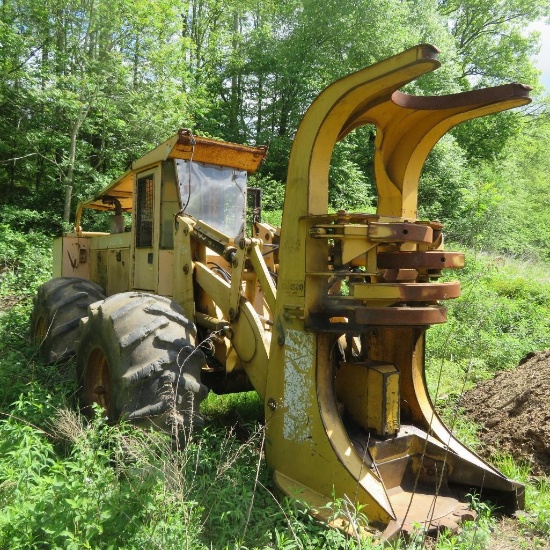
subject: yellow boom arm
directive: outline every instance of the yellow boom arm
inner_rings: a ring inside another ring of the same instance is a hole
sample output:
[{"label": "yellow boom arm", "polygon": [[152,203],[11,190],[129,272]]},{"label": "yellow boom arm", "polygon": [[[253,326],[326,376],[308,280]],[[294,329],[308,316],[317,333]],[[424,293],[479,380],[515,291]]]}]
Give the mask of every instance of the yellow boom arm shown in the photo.
[{"label": "yellow boom arm", "polygon": [[[440,223],[417,220],[418,179],[427,156],[437,141],[454,126],[466,120],[526,104],[530,88],[517,84],[440,97],[414,97],[398,91],[403,85],[439,67],[436,47],[423,44],[338,80],[321,93],[304,116],[293,144],[289,166],[281,235],[279,275],[265,397],[267,425],[266,457],[282,490],[320,507],[335,496],[359,503],[371,522],[389,530],[410,529],[416,521],[429,528],[451,525],[470,514],[463,502],[464,494],[473,489],[500,500],[510,511],[522,506],[522,487],[504,476],[456,440],[435,413],[424,379],[424,334],[429,325],[446,321],[446,311],[439,301],[459,296],[459,284],[437,282],[442,268],[462,268],[464,255],[444,251]],[[328,213],[328,178],[331,156],[336,142],[365,123],[375,125],[375,173],[378,196],[377,214]]]}]

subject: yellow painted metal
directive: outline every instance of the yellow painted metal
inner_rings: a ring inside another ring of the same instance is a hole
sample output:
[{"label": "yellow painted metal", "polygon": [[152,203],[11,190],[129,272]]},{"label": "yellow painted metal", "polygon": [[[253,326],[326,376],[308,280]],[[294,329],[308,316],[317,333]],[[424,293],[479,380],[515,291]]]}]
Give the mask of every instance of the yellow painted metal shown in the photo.
[{"label": "yellow painted metal", "polygon": [[[440,223],[417,220],[418,178],[427,155],[440,137],[455,125],[469,119],[528,103],[528,87],[512,85],[443,97],[413,97],[397,89],[439,66],[436,47],[422,44],[337,81],[320,94],[308,110],[297,132],[290,158],[281,235],[268,224],[255,224],[256,238],[238,241],[187,215],[177,215],[169,232],[176,189],[161,191],[162,169],[174,158],[255,171],[267,153],[265,147],[248,147],[195,136],[184,129],[131,165],[131,169],[89,201],[78,206],[73,239],[83,238],[97,256],[91,279],[106,278],[105,265],[121,280],[125,275],[117,257],[136,256],[133,286],[172,296],[203,330],[216,332],[215,357],[229,375],[244,370],[266,405],[266,458],[282,491],[320,507],[335,496],[361,505],[373,526],[404,525],[412,474],[432,488],[414,504],[421,508],[442,485],[432,482],[424,459],[442,471],[450,483],[493,490],[515,499],[521,489],[457,441],[434,412],[424,377],[424,334],[428,325],[446,321],[446,312],[438,301],[459,296],[459,283],[437,283],[442,267],[461,268],[464,256],[444,252]],[[353,129],[371,123],[376,129],[374,161],[378,200],[376,214],[328,213],[328,176],[333,147]],[[132,210],[137,176],[152,174],[155,178],[154,219],[157,233],[150,248],[137,250],[132,242],[123,247],[124,234],[108,236],[83,232],[79,225],[83,207],[109,211],[115,205],[102,202],[105,197],[115,197],[123,210]],[[369,437],[358,442],[349,435],[356,426]],[[450,516],[456,512],[454,496],[443,507]],[[160,224],[167,230],[161,235],[171,244],[161,249]],[[352,337],[352,349],[340,345]],[[109,289],[122,288],[115,279]],[[277,289],[271,275],[277,273]]]},{"label": "yellow painted metal", "polygon": [[59,276],[78,277],[86,279],[90,279],[90,243],[88,239],[80,238],[73,234],[70,234],[54,240],[54,276]]},{"label": "yellow painted metal", "polygon": [[375,165],[375,174],[379,196],[378,213],[407,217],[416,217],[418,181],[425,159],[437,141],[454,126],[466,120],[529,103],[527,88],[517,84],[516,87],[501,88],[502,94],[495,93],[496,89],[486,90],[493,93],[467,92],[453,96],[430,98],[416,98],[397,92],[391,95],[392,100],[359,113],[343,133],[349,132],[353,128],[369,122],[375,123],[377,127]]},{"label": "yellow painted metal", "polygon": [[346,495],[353,501],[361,502],[369,512],[369,520],[374,524],[386,525],[393,516],[392,508],[382,482],[375,471],[365,466],[363,458],[354,448],[345,430],[334,394],[332,368],[328,368],[334,339],[322,334],[317,337],[307,331],[287,329],[285,333],[285,346],[276,345],[284,350],[284,356],[276,369],[283,386],[278,394],[273,385],[273,356],[270,356],[270,368],[266,398],[266,452],[268,463],[275,469],[275,482],[281,478],[294,480],[296,493],[287,486],[280,486],[293,496],[306,499],[309,493],[324,495],[328,502],[334,494],[339,497]]},{"label": "yellow painted metal", "polygon": [[[427,324],[445,321],[445,309],[430,300],[430,290],[426,290],[427,304],[404,304],[399,307],[358,307],[355,316],[353,300],[387,300],[381,306],[389,306],[402,289],[383,285],[389,283],[428,284],[441,270],[426,267],[381,269],[377,266],[380,252],[419,253],[442,249],[441,224],[417,221],[418,177],[428,153],[443,134],[461,121],[529,103],[528,87],[513,85],[439,98],[418,98],[400,93],[398,89],[418,77],[439,67],[436,48],[423,44],[343,78],[326,88],[308,109],[298,129],[290,157],[280,240],[278,282],[265,400],[267,440],[266,455],[278,483],[290,495],[294,488],[306,498],[308,494],[330,498],[345,496],[363,505],[371,522],[387,525],[404,513],[386,491],[386,479],[381,478],[366,446],[362,452],[351,442],[333,389],[338,341],[342,332],[363,333],[363,361],[372,360],[395,366],[399,373],[399,405],[412,429],[435,435],[430,447],[434,464],[447,462],[453,465],[453,481],[474,487],[485,485],[515,499],[518,487],[454,439],[437,416],[427,392],[424,377],[423,335]],[[367,124],[375,125],[375,174],[378,196],[377,219],[365,217],[354,222],[353,214],[328,216],[328,174],[334,144],[355,128]],[[376,393],[377,408],[395,410],[394,392],[397,376],[375,371],[363,382]],[[400,433],[384,442],[385,464],[403,448],[403,483],[408,483],[407,467],[423,462],[406,443],[414,436]],[[395,431],[396,412],[384,413],[379,409],[378,416],[361,411],[367,418],[362,425],[378,424],[377,429]],[[361,277],[366,281],[354,287],[357,296],[340,296],[334,279],[335,270],[351,282]],[[354,386],[354,376],[348,380],[344,371],[340,384]],[[424,236],[411,239],[406,224],[416,231]],[[367,267],[365,273],[352,271],[353,264]],[[448,296],[437,295],[437,299],[456,297],[457,286]],[[406,318],[402,328],[398,319],[406,314]],[[378,316],[383,320],[380,327],[375,326]]]},{"label": "yellow painted metal", "polygon": [[53,271],[52,275],[54,278],[63,276],[63,237],[59,237],[54,239],[53,244]]},{"label": "yellow painted metal", "polygon": [[136,170],[157,162],[173,158],[181,159],[233,168],[240,170],[245,170],[250,173],[255,172],[267,154],[267,150],[265,146],[252,147],[194,135],[190,130],[183,129],[132,164],[132,169]]},{"label": "yellow painted metal", "polygon": [[231,279],[229,301],[229,307],[228,311],[230,319],[236,318],[239,312],[241,296],[243,292],[243,283],[245,267],[246,251],[245,241],[243,238],[238,245],[236,250],[232,255],[231,264],[232,262]]},{"label": "yellow painted metal", "polygon": [[107,283],[104,287],[107,295],[110,296],[117,293],[129,291],[130,287],[130,267],[131,263],[130,258],[129,248],[122,249],[109,249],[107,252]]},{"label": "yellow painted metal", "polygon": [[335,378],[335,389],[338,400],[344,407],[344,414],[349,414],[359,426],[378,435],[385,436],[395,436],[400,428],[399,413],[399,372],[394,365],[371,361],[353,363],[341,363]]},{"label": "yellow painted metal", "polygon": [[[460,464],[452,472],[451,481],[481,488],[485,491],[500,490],[509,492],[511,499],[517,498],[513,490],[520,485],[510,480],[458,441],[444,424],[434,408],[428,392],[424,371],[425,327],[375,327],[366,332],[366,342],[373,360],[394,364],[400,373],[401,414],[409,419],[411,423],[434,437],[442,446],[445,458],[451,465]],[[416,452],[421,452],[423,441],[419,440]]]},{"label": "yellow painted metal", "polygon": [[195,300],[193,278],[193,249],[191,241],[191,234],[193,226],[193,222],[190,218],[178,216],[176,222],[174,240],[174,271],[173,299],[181,305],[189,319],[195,319]]},{"label": "yellow painted metal", "polygon": [[253,239],[253,244],[249,251],[249,257],[262,289],[267,303],[268,309],[271,312],[275,311],[276,295],[276,288],[273,280],[269,272],[268,268],[261,251],[260,244],[261,240]]},{"label": "yellow painted metal", "polygon": [[[444,283],[382,283],[374,285],[372,284],[350,284],[350,295],[354,298],[365,300],[389,300],[391,304],[396,301],[421,300],[427,301],[457,298],[460,294],[460,285],[456,282],[448,282]],[[409,296],[414,293],[411,291],[415,291],[413,296]]]},{"label": "yellow painted metal", "polygon": [[107,196],[114,197],[120,202],[123,211],[131,211],[133,206],[133,196],[134,176],[136,172],[146,170],[164,161],[171,159],[193,160],[193,161],[245,170],[251,173],[255,172],[268,153],[265,146],[252,147],[196,136],[189,130],[180,130],[179,132],[139,159],[133,162],[129,170],[101,191],[93,198],[78,205],[75,222],[75,231],[80,232],[80,222],[83,208],[90,208],[100,210],[113,210],[114,206],[103,203],[103,198]]},{"label": "yellow painted metal", "polygon": [[368,414],[367,417],[369,426],[372,427],[377,435],[384,436],[392,436],[396,435],[400,428],[399,405],[400,392],[399,391],[399,371],[392,365],[367,365],[367,383],[369,390]]},{"label": "yellow painted metal", "polygon": [[[131,276],[131,281],[132,288],[154,292],[158,292],[159,266],[159,240],[160,224],[152,222],[160,220],[161,167],[159,164],[158,164],[142,172],[136,174],[136,191],[139,180],[152,180],[152,195],[150,199],[152,203],[150,226],[152,230],[151,244],[147,246],[137,247],[137,241],[134,242],[133,261],[133,268]],[[138,212],[136,208],[133,211],[133,226],[137,229]],[[134,231],[134,240],[136,239],[136,235]]]},{"label": "yellow painted metal", "polygon": [[159,263],[158,284],[157,291],[159,295],[163,296],[172,297],[174,290],[173,286],[174,272],[174,254],[173,250],[169,250],[159,249],[158,253],[159,257]]},{"label": "yellow painted metal", "polygon": [[[267,350],[270,344],[270,335],[265,332],[261,321],[251,304],[243,298],[241,298],[238,317],[231,324],[231,331],[230,338],[233,346],[246,369],[248,375],[254,387],[261,397],[264,399],[267,374],[266,366],[268,362]],[[229,297],[231,288],[230,284],[215,275],[207,266],[200,262],[194,262],[195,281],[213,300],[225,318],[229,320]]]}]

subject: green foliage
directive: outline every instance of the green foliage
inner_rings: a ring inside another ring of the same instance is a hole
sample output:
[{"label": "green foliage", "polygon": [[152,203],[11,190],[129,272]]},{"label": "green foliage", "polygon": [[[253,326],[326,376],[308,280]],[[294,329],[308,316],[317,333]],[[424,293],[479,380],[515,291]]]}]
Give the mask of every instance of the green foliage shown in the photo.
[{"label": "green foliage", "polygon": [[282,221],[282,210],[275,210],[271,211],[262,211],[262,220],[270,224],[274,227],[281,227]]},{"label": "green foliage", "polygon": [[550,534],[550,481],[546,478],[534,479],[527,486],[527,515],[520,515],[520,524],[527,533],[534,533],[540,542],[548,541]]},{"label": "green foliage", "polygon": [[334,209],[365,210],[371,208],[375,203],[376,193],[374,185],[373,168],[373,161],[374,149],[373,145],[374,133],[374,128],[369,126],[357,130],[345,139],[337,144],[333,152],[329,174],[329,206]]},{"label": "green foliage", "polygon": [[249,177],[248,184],[249,187],[253,187],[260,188],[262,192],[262,209],[267,211],[282,210],[284,199],[285,188],[284,184],[276,180],[269,176],[263,176],[259,174],[254,174]]},{"label": "green foliage", "polygon": [[454,364],[448,379],[455,377],[451,385],[455,387],[455,392],[460,390],[455,381],[463,379],[470,385],[517,364],[527,353],[550,347],[550,289],[545,268],[503,258],[492,258],[480,255],[467,254],[466,269],[453,273],[453,278],[461,279],[462,295],[458,300],[448,303],[449,319],[447,323],[432,327],[428,332],[428,368],[449,370],[449,365]]},{"label": "green foliage", "polygon": [[12,416],[1,424],[4,458],[0,465],[2,511],[0,513],[0,542],[4,548],[41,548],[45,545],[52,548],[155,548],[160,540],[165,541],[170,548],[181,537],[196,538],[200,524],[199,519],[200,508],[179,500],[177,491],[167,492],[164,478],[158,469],[143,469],[152,465],[146,460],[151,451],[143,455],[135,453],[146,449],[137,447],[145,436],[124,429],[108,427],[100,417],[90,425],[81,425],[83,421],[63,410],[51,426],[58,433],[71,439],[69,452],[64,456],[57,455],[51,441],[53,436],[20,420],[41,396],[35,394],[31,399],[17,402]]},{"label": "green foliage", "polygon": [[[512,0],[484,6],[469,0],[400,2],[396,0],[318,2],[309,0],[254,2],[193,0],[182,7],[173,0],[152,3],[123,0],[116,5],[102,0],[83,6],[72,0],[37,2],[15,0],[2,6],[2,41],[0,62],[0,130],[5,138],[0,145],[0,177],[4,186],[4,202],[40,213],[40,219],[32,220],[33,229],[57,234],[63,208],[89,197],[126,169],[130,162],[183,126],[232,141],[270,144],[270,155],[261,171],[267,210],[280,208],[281,186],[275,182],[285,182],[289,154],[298,123],[317,92],[339,77],[421,42],[432,42],[441,48],[442,68],[406,86],[409,93],[424,95],[451,93],[481,85],[520,80],[536,85],[537,77],[531,57],[537,48],[537,36],[524,31],[530,22],[549,14],[544,1]],[[511,145],[522,151],[522,117],[512,112],[469,122],[456,128],[454,142],[442,143],[428,160],[421,187],[421,213],[444,220],[453,239],[471,238],[468,228],[486,223],[489,211],[495,223],[510,219],[509,200],[499,201],[497,216],[493,200],[481,217],[475,205],[486,200],[485,189],[493,186],[508,200],[515,189],[504,189],[505,178],[483,174],[475,184],[464,162],[475,159],[483,170],[504,159]],[[355,130],[334,152],[329,185],[331,208],[369,209],[374,201],[371,129]],[[533,224],[519,224],[531,250],[547,250],[547,211],[528,198],[535,196],[530,188],[520,206],[537,210]],[[548,195],[546,186],[537,176],[539,196]],[[513,239],[505,238],[506,251],[514,253]],[[494,237],[486,246],[496,247],[498,237]]]},{"label": "green foliage", "polygon": [[292,144],[292,140],[287,136],[275,136],[269,143],[269,152],[264,164],[260,168],[259,174],[268,174],[267,178],[272,178],[276,181],[285,182],[287,177],[288,161]]},{"label": "green foliage", "polygon": [[[235,437],[233,431],[213,427],[190,439],[183,450],[174,449],[169,439],[159,434],[143,432],[124,425],[108,426],[100,414],[90,423],[66,409],[52,406],[61,403],[60,397],[46,396],[38,386],[33,385],[30,391],[15,402],[5,420],[0,421],[0,504],[0,546],[12,548],[137,548],[180,548],[182,543],[191,548],[262,548],[274,545],[278,548],[357,548],[356,544],[341,533],[316,520],[304,506],[292,499],[285,499],[280,505],[273,495],[268,474],[259,453],[263,445],[263,427],[258,427],[243,440]],[[334,518],[355,513],[347,506],[335,502],[331,514]]]},{"label": "green foliage", "polygon": [[505,147],[510,140],[519,133],[522,127],[522,123],[521,113],[513,111],[511,112],[504,112],[464,122],[453,131],[453,135],[456,137],[457,141],[470,159],[477,162],[482,161],[487,161],[502,160]]},{"label": "green foliage", "polygon": [[237,423],[242,423],[259,422],[263,417],[263,404],[257,392],[252,391],[233,394],[217,395],[211,392],[201,404],[201,414],[205,415],[219,423],[233,425]]},{"label": "green foliage", "polygon": [[[51,272],[51,246],[43,234],[32,232],[25,234],[12,228],[12,226],[2,222],[0,226],[0,299],[7,297],[13,299],[34,295],[38,285],[49,277]],[[28,215],[27,220],[32,219],[34,213],[26,211]],[[21,218],[21,223],[26,223]],[[12,224],[16,227],[17,223]]]},{"label": "green foliage", "polygon": [[550,123],[547,117],[543,116],[522,125],[522,134],[509,142],[504,152],[504,157],[500,165],[487,174],[487,181],[490,177],[498,191],[493,193],[492,205],[481,218],[484,226],[484,245],[488,248],[503,253],[529,259],[549,260],[550,256],[550,195],[548,191],[548,172],[550,168],[550,159],[547,153],[547,144],[550,137]]},{"label": "green foliage", "polygon": [[466,169],[467,159],[464,151],[457,143],[453,136],[447,134],[438,142],[426,161],[419,184],[419,217],[425,219],[438,220],[444,223],[446,232],[452,238],[462,234],[462,226],[471,220],[465,216],[467,209],[467,204],[465,196],[472,186],[471,178]]},{"label": "green foliage", "polygon": [[480,3],[475,0],[443,0],[438,3],[440,13],[449,20],[452,35],[455,39],[462,70],[462,78],[484,85],[499,83],[503,81],[530,82],[534,69],[531,59],[536,47],[536,37],[531,33],[526,33],[525,29],[529,23],[549,15],[548,3],[543,0],[536,1],[526,0],[506,0],[496,3]]},{"label": "green foliage", "polygon": [[68,363],[48,367],[40,362],[27,338],[29,300],[0,312],[0,374],[11,383],[0,386],[0,528],[0,548],[126,548],[130,549],[181,548],[182,544],[190,548],[312,548],[357,547],[341,533],[316,520],[302,507],[290,500],[280,504],[275,497],[269,473],[262,459],[264,428],[256,423],[262,415],[263,405],[256,393],[207,399],[204,410],[217,421],[200,434],[190,434],[186,447],[175,446],[165,435],[145,432],[123,424],[110,427],[99,414],[91,423],[72,411],[74,390],[73,365]]},{"label": "green foliage", "polygon": [[[2,48],[0,56],[0,105],[4,114],[0,119],[2,134],[9,137],[0,149],[0,176],[5,183],[5,199],[18,204],[22,195],[28,197],[42,209],[59,215],[63,209],[66,185],[74,187],[75,196],[87,195],[97,180],[96,173],[112,176],[121,172],[127,163],[182,124],[190,124],[185,97],[181,91],[181,78],[185,73],[185,58],[173,50],[181,45],[172,42],[180,30],[177,8],[168,2],[148,3],[118,2],[116,7],[104,1],[85,6],[72,1],[36,3],[20,0],[2,6],[2,20],[11,34],[13,48]],[[152,78],[160,85],[154,90],[149,86]]]},{"label": "green foliage", "polygon": [[[65,410],[74,392],[71,364],[48,368],[39,362],[26,337],[30,300],[40,282],[49,278],[51,251],[42,233],[59,234],[67,184],[73,187],[72,202],[88,198],[125,170],[129,163],[182,126],[238,142],[271,143],[269,158],[251,182],[264,190],[264,219],[279,226],[289,152],[300,119],[316,94],[334,79],[420,42],[432,42],[442,49],[443,68],[408,85],[406,92],[425,95],[446,93],[514,80],[537,84],[532,57],[538,38],[524,31],[532,21],[548,14],[548,2],[517,0],[483,4],[473,0],[419,1],[376,0],[371,2],[298,0],[261,2],[208,0],[144,2],[11,1],[3,3],[0,24],[0,179],[4,188],[0,215],[0,373],[9,383],[0,387],[3,416],[0,425],[0,546],[8,548],[201,548],[370,548],[370,542],[352,540],[318,522],[303,506],[292,500],[276,501],[262,457],[263,429],[255,424],[263,406],[257,397],[209,398],[204,409],[218,424],[237,423],[236,430],[213,426],[200,436],[194,434],[185,450],[172,449],[167,440],[123,426],[110,427],[99,418],[89,423]],[[420,215],[445,222],[448,236],[471,247],[544,262],[550,258],[548,118],[523,113],[473,120],[442,140],[428,159],[420,182]],[[517,262],[472,255],[461,277],[464,297],[449,305],[449,322],[428,331],[428,379],[453,428],[475,446],[476,427],[459,419],[460,389],[514,364],[529,351],[550,346],[548,271]],[[368,209],[374,206],[372,130],[367,127],[352,132],[335,150],[331,164],[329,192],[331,208]],[[550,533],[548,483],[544,480],[528,484],[528,512],[519,520],[526,531],[543,540]],[[438,548],[475,548],[484,545],[492,521],[480,506],[480,520],[456,536],[440,536]],[[334,502],[329,511],[362,521],[361,513],[344,502]],[[424,547],[423,533],[396,547]],[[101,228],[101,220],[93,217],[88,228]]]},{"label": "green foliage", "polygon": [[21,205],[0,205],[0,224],[8,226],[13,230],[28,233],[32,232],[61,234],[62,222],[61,215],[45,216],[43,212],[35,209],[26,208],[19,206]]},{"label": "green foliage", "polygon": [[495,465],[507,476],[526,485],[526,510],[518,514],[519,530],[522,536],[526,538],[531,548],[544,548],[548,541],[550,534],[550,481],[547,477],[531,478],[529,466],[518,462],[508,455],[499,455],[495,457]]},{"label": "green foliage", "polygon": [[[29,310],[28,299],[0,314],[0,372],[12,383],[1,386],[0,399],[4,413],[0,426],[0,546],[14,548],[159,548],[179,548],[183,544],[195,548],[374,548],[374,542],[347,537],[325,525],[295,499],[277,500],[261,455],[264,444],[263,426],[256,424],[264,405],[255,393],[207,398],[202,409],[213,422],[204,433],[192,435],[186,448],[174,448],[164,436],[140,431],[124,425],[108,426],[99,416],[90,423],[67,409],[74,391],[71,363],[48,368],[37,361],[34,350],[25,343]],[[443,346],[430,337],[428,375],[434,388],[441,364],[448,379],[441,382],[438,402],[451,429],[475,449],[477,427],[460,419],[457,380],[488,376],[494,369],[513,365],[524,352],[544,346],[548,333],[548,289],[542,268],[481,256],[471,256],[464,272],[463,285],[467,306],[455,306],[451,313],[452,333],[434,334],[444,327],[433,328],[428,332],[445,339]],[[525,537],[542,541],[549,531],[548,486],[545,480],[528,483],[527,512],[518,520]],[[479,520],[465,525],[460,534],[440,534],[436,548],[485,548],[493,523],[488,510],[478,503]],[[364,516],[345,501],[336,500],[323,512],[364,525]],[[412,550],[427,544],[421,531],[407,542],[398,541],[395,547]],[[508,474],[521,480],[528,474],[510,470],[517,464],[503,464]],[[528,324],[512,331],[515,325],[525,323],[520,312],[534,319],[538,327]],[[502,342],[517,355],[504,357],[499,348]],[[460,324],[452,318],[462,315]]]}]

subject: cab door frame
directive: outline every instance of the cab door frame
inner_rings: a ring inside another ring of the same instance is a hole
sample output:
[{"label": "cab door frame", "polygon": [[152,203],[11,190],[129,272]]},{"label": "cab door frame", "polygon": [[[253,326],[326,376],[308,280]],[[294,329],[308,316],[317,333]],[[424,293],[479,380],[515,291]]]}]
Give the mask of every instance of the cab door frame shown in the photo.
[{"label": "cab door frame", "polygon": [[132,280],[132,289],[143,290],[157,293],[158,285],[159,257],[159,237],[161,168],[159,164],[135,174],[134,189],[135,202],[133,211],[134,245]]}]

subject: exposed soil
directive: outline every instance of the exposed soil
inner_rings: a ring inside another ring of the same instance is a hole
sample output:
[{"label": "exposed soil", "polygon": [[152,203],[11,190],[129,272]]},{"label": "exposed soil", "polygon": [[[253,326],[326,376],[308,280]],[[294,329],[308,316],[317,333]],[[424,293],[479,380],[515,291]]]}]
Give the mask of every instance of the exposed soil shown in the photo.
[{"label": "exposed soil", "polygon": [[0,298],[0,312],[5,311],[9,309],[18,303],[21,299],[20,297],[12,296],[6,296]]},{"label": "exposed soil", "polygon": [[550,550],[550,541],[532,534],[520,528],[516,518],[503,517],[495,524],[487,550]]},{"label": "exposed soil", "polygon": [[481,453],[488,458],[496,452],[505,452],[511,454],[515,459],[527,462],[531,465],[531,475],[550,475],[550,350],[527,355],[515,369],[499,373],[492,379],[480,385],[464,395],[463,402],[466,412],[473,420],[482,425],[480,437],[484,444]]}]

